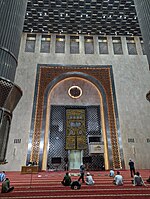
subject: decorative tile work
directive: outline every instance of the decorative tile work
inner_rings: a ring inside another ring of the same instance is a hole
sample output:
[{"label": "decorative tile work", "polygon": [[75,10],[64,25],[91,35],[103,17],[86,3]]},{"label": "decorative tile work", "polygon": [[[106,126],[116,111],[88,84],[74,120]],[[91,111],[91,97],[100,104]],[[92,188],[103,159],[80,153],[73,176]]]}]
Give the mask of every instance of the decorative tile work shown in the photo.
[{"label": "decorative tile work", "polygon": [[[49,84],[55,82],[53,85],[57,82],[66,77],[65,75],[70,76],[76,76],[83,77],[89,79],[94,82],[95,85],[99,85],[99,88],[103,88],[102,98],[106,96],[106,100],[104,100],[104,107],[106,128],[107,134],[109,153],[109,161],[111,166],[111,160],[114,168],[123,168],[123,157],[120,157],[120,150],[118,140],[118,125],[117,110],[116,103],[114,95],[115,92],[113,83],[111,66],[69,66],[71,67],[66,66],[54,65],[56,66],[39,65],[38,68],[39,72],[38,74],[39,76],[37,89],[36,108],[34,118],[34,129],[32,129],[34,132],[32,140],[32,146],[30,159],[34,161],[39,161],[40,141],[41,137],[42,137],[41,133],[42,129],[43,116],[44,100],[44,96]],[[105,110],[107,109],[108,113]],[[86,154],[85,156],[87,156],[87,152]],[[112,158],[111,156],[112,153]]]},{"label": "decorative tile work", "polygon": [[86,149],[86,137],[85,120],[85,109],[79,109],[75,108],[77,109],[66,109],[66,143],[66,149],[78,150]]}]

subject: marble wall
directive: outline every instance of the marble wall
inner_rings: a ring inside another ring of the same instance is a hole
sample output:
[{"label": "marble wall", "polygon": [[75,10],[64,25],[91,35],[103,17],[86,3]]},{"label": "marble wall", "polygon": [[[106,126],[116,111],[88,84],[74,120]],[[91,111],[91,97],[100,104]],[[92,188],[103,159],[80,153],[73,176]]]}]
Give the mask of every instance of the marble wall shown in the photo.
[{"label": "marble wall", "polygon": [[[66,35],[65,53],[55,53],[55,39],[56,35],[51,35],[51,46],[50,53],[40,53],[41,34],[37,34],[35,52],[31,53],[25,52],[26,35],[25,32],[22,36],[21,46],[20,47],[19,62],[15,79],[15,83],[20,86],[23,91],[23,96],[15,110],[13,116],[6,158],[8,162],[6,165],[1,166],[1,170],[14,170],[19,171],[22,165],[26,165],[26,160],[28,147],[28,143],[31,124],[34,96],[35,82],[36,80],[37,64],[49,64],[72,65],[112,65],[116,94],[120,126],[120,132],[122,139],[124,157],[126,170],[128,167],[128,161],[131,157],[135,162],[136,168],[150,169],[150,165],[149,161],[150,157],[150,124],[149,120],[150,116],[150,104],[146,99],[146,94],[150,88],[150,73],[146,55],[142,55],[142,51],[139,38],[135,37],[137,51],[138,55],[129,55],[127,50],[126,39],[125,37],[121,37],[123,51],[123,55],[114,55],[113,51],[112,36],[107,36],[109,54],[104,54],[106,55],[99,54],[99,48],[97,44],[98,37],[94,36],[94,54],[84,54],[84,37],[79,35],[80,45],[80,54],[69,54],[69,35]],[[14,139],[21,139],[21,143],[14,143]]]}]

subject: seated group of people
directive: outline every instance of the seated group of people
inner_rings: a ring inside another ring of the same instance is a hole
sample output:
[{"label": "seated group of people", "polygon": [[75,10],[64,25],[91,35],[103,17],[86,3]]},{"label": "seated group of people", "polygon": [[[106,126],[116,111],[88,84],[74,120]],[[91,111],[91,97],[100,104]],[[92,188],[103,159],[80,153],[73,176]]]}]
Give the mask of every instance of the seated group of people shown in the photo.
[{"label": "seated group of people", "polygon": [[[61,183],[65,186],[71,186],[72,189],[80,189],[81,187],[81,183],[80,183],[79,179],[76,181],[74,181],[72,182],[71,178],[68,172],[67,172],[64,177]],[[93,185],[95,183],[90,173],[88,172],[86,176],[85,184],[86,183],[88,185]]]},{"label": "seated group of people", "polygon": [[13,185],[11,188],[10,186],[10,182],[9,178],[6,178],[5,172],[4,170],[1,174],[0,172],[0,182],[2,182],[1,194],[2,193],[6,193],[10,192],[14,189]]},{"label": "seated group of people", "polygon": [[[113,169],[111,169],[109,175],[110,177],[114,177],[113,183],[116,185],[123,185],[123,177],[120,173],[120,171],[117,171],[117,175],[115,175],[115,171],[114,173]],[[133,178],[132,182],[133,186],[140,186],[145,185],[145,184],[139,172],[136,172]],[[149,182],[150,180],[150,176],[149,179],[146,181]]]},{"label": "seated group of people", "polygon": [[[81,188],[81,184],[80,183],[78,179],[78,181],[74,181],[72,182],[68,172],[67,172],[63,179],[62,184],[65,186],[71,186],[72,189],[79,189]],[[117,171],[117,172],[116,176],[115,173],[113,169],[111,169],[109,175],[111,177],[113,177],[113,183],[116,185],[123,185],[123,177],[120,173],[120,171]],[[134,187],[135,186],[140,186],[145,185],[145,184],[139,172],[136,172],[134,176],[132,182]],[[90,173],[89,172],[86,174],[86,178],[85,183],[88,185],[93,185],[95,183]],[[150,176],[149,179],[148,179],[145,181],[150,182]]]},{"label": "seated group of people", "polygon": [[81,185],[79,181],[73,181],[72,183],[71,178],[68,172],[66,172],[66,174],[63,179],[61,183],[65,186],[71,186],[72,189],[80,189],[81,187]]},{"label": "seated group of people", "polygon": [[[79,189],[81,188],[81,184],[79,180],[80,178],[76,181],[74,181],[72,182],[71,178],[68,172],[67,171],[61,183],[65,186],[71,186],[72,189]],[[2,187],[1,192],[3,193],[7,193],[13,190],[14,189],[13,185],[11,188],[10,185],[10,181],[7,177],[6,179],[5,171],[2,171],[4,172],[0,173],[0,182],[2,182]],[[113,183],[116,185],[123,185],[123,178],[119,171],[118,170],[116,176],[115,173],[113,169],[111,169],[109,175],[110,177],[114,177]],[[140,186],[145,185],[145,184],[139,172],[136,172],[132,181],[133,185],[136,186]],[[86,175],[86,179],[85,181],[87,185],[94,185],[95,183],[93,179],[91,174],[88,171]],[[149,178],[146,180],[149,184],[150,182],[150,175]]]}]

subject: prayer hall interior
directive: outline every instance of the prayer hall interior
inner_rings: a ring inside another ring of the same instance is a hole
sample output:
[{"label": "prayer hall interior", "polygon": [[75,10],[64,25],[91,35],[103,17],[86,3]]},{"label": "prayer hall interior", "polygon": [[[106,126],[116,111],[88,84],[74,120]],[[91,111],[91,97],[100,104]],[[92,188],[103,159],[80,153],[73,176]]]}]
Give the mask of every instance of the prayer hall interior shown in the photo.
[{"label": "prayer hall interior", "polygon": [[40,171],[46,171],[47,169],[63,171],[67,168],[72,171],[78,169],[84,163],[87,169],[93,171],[109,170],[110,168],[122,170],[129,169],[128,163],[130,158],[134,160],[137,169],[150,169],[150,163],[150,74],[150,0],[141,3],[137,0],[64,0],[60,1],[54,0],[10,0],[12,1],[2,0],[0,4],[0,116],[0,170],[9,171],[19,171],[30,162],[37,164]]}]

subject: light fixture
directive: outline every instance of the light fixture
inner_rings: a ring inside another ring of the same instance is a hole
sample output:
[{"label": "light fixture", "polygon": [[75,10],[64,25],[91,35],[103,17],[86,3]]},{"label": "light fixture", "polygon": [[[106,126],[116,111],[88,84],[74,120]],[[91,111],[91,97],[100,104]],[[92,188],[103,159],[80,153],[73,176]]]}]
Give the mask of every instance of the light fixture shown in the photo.
[{"label": "light fixture", "polygon": [[150,102],[150,90],[146,95],[146,99]]},{"label": "light fixture", "polygon": [[76,99],[80,98],[82,95],[82,89],[78,86],[71,86],[68,90],[68,94],[71,98]]}]

